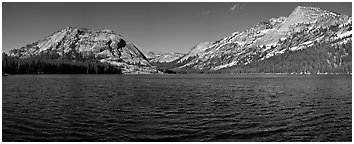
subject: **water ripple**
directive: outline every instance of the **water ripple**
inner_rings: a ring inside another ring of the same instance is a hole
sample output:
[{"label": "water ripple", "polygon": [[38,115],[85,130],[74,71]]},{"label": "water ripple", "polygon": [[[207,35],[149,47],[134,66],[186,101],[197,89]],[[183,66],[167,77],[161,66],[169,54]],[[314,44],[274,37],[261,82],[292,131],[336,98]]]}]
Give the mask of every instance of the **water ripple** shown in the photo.
[{"label": "water ripple", "polygon": [[351,76],[294,76],[266,77],[249,75],[250,78],[230,75],[137,75],[46,75],[42,76],[32,75],[19,75],[8,77],[3,80],[3,141],[10,141],[149,141],[351,141],[352,128],[351,109]]}]

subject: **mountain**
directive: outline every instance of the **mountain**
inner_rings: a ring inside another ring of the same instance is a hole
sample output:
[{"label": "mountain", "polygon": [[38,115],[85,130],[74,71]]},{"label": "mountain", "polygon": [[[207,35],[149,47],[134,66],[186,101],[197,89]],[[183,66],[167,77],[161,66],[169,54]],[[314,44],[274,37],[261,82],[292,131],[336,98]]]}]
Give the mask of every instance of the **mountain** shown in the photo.
[{"label": "mountain", "polygon": [[164,73],[177,73],[173,70],[171,69],[175,68],[175,62],[179,59],[185,55],[186,54],[180,53],[167,52],[155,51],[151,51],[149,52],[145,52],[145,54],[147,58],[152,65],[156,66],[158,70]]},{"label": "mountain", "polygon": [[41,55],[58,55],[57,60],[65,59],[69,59],[75,62],[82,61],[89,58],[94,59],[100,62],[120,68],[122,73],[156,73],[157,71],[156,67],[150,64],[148,60],[140,50],[132,43],[123,38],[121,35],[117,34],[111,30],[101,30],[95,31],[85,28],[66,27],[66,28],[56,32],[50,36],[21,48],[12,50],[10,52],[10,56],[24,59],[26,58],[37,57]]},{"label": "mountain", "polygon": [[[250,72],[275,72],[298,73],[319,73],[332,72],[336,68],[335,72],[346,73],[351,73],[351,59],[352,17],[325,10],[319,8],[298,6],[294,10],[288,17],[273,18],[265,22],[261,22],[249,29],[239,32],[235,32],[230,36],[214,41],[201,43],[194,47],[185,55],[174,62],[175,67],[174,70],[201,71],[209,71]],[[260,69],[261,63],[273,67],[268,69]],[[310,57],[307,59],[290,59],[296,55],[302,57]],[[324,65],[331,68],[318,68]]]},{"label": "mountain", "polygon": [[149,52],[145,55],[132,43],[110,30],[102,30],[94,31],[84,28],[78,28],[68,27],[53,34],[41,40],[18,49],[10,50],[10,57],[5,56],[6,60],[2,59],[7,71],[25,73],[38,73],[51,71],[50,74],[58,70],[67,73],[74,69],[79,73],[143,73],[180,72],[245,73],[312,73],[316,74],[327,73],[351,73],[352,24],[352,17],[314,7],[309,7],[297,6],[288,17],[273,18],[267,21],[259,23],[249,29],[233,33],[229,36],[216,41],[204,42],[199,44],[194,47],[186,54],[179,53]]},{"label": "mountain", "polygon": [[149,51],[151,52],[147,52],[145,55],[150,62],[155,63],[168,63],[178,59],[186,54],[180,53],[163,52],[157,51]]}]

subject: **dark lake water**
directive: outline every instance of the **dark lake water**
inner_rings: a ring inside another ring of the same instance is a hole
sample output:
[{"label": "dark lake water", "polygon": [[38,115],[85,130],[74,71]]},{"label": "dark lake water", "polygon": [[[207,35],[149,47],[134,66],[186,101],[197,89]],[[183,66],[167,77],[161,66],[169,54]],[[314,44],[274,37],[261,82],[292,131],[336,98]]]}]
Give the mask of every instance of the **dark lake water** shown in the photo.
[{"label": "dark lake water", "polygon": [[352,141],[352,80],[351,75],[323,76],[271,75],[14,75],[2,77],[2,135],[3,141]]}]

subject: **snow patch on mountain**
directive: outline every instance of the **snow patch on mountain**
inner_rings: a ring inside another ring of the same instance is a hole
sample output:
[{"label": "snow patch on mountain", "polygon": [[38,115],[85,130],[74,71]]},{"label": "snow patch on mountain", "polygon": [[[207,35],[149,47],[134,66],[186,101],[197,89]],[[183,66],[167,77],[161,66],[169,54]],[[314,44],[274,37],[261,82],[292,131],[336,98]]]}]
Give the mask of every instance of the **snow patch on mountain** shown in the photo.
[{"label": "snow patch on mountain", "polygon": [[214,70],[218,70],[224,68],[233,66],[237,64],[237,61],[233,61],[233,62],[226,64],[217,66],[212,69]]},{"label": "snow patch on mountain", "polygon": [[184,56],[178,60],[177,64],[181,66],[177,68],[188,68],[212,70],[216,70],[237,65],[246,65],[253,62],[265,60],[274,56],[283,54],[287,51],[297,51],[312,46],[317,43],[336,41],[339,43],[345,42],[347,38],[352,36],[351,29],[351,17],[334,13],[329,11],[314,7],[306,7],[300,6],[295,8],[293,12],[287,17],[273,18],[265,22],[261,22],[253,27],[249,29],[239,32],[233,32],[230,36],[222,38],[218,41],[201,43],[193,48]]}]

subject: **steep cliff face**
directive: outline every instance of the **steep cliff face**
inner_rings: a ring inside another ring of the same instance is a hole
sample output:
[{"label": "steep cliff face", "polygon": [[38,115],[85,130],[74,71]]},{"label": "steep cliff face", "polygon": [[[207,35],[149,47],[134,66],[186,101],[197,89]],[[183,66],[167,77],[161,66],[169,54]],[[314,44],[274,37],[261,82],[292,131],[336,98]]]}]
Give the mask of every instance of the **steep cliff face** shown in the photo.
[{"label": "steep cliff face", "polygon": [[[265,22],[261,22],[253,27],[249,29],[239,32],[234,32],[231,36],[223,38],[217,41],[209,42],[204,42],[199,44],[193,48],[184,56],[179,59],[176,64],[178,69],[212,70],[213,71],[235,66],[243,66],[268,59],[282,54],[306,49],[315,45],[319,46],[322,44],[329,44],[333,46],[344,44],[351,42],[352,34],[352,18],[349,16],[339,14],[318,8],[297,6],[289,17],[285,17],[273,18]],[[349,52],[345,51],[343,55],[348,55]]]},{"label": "steep cliff face", "polygon": [[122,36],[115,33],[111,30],[105,30],[93,31],[86,28],[79,28],[67,27],[41,40],[28,45],[19,49],[15,49],[10,51],[10,56],[16,56],[22,58],[33,56],[40,54],[47,53],[58,53],[61,57],[66,56],[70,56],[74,57],[74,62],[76,57],[80,56],[83,57],[87,57],[91,56],[97,59],[103,63],[108,63],[117,66],[121,68],[123,73],[157,73],[156,67],[152,66],[142,52],[132,43],[123,38]]}]

